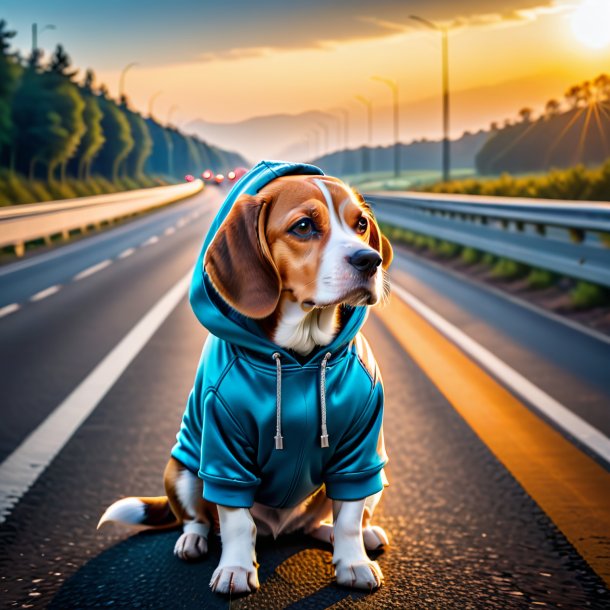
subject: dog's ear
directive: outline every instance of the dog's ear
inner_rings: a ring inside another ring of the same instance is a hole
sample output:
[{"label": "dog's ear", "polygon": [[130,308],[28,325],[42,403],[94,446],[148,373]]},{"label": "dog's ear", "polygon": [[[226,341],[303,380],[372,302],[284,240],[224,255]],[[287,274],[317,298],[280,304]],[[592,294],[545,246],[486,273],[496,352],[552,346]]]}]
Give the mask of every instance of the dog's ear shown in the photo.
[{"label": "dog's ear", "polygon": [[377,250],[380,254],[382,258],[382,267],[386,270],[388,269],[393,259],[393,252],[392,247],[388,239],[384,236],[379,227],[379,226],[373,217],[370,226],[370,234],[369,245]]},{"label": "dog's ear", "polygon": [[265,235],[265,226],[270,201],[269,197],[244,194],[237,199],[207,249],[204,258],[204,267],[210,278],[215,289],[228,304],[240,313],[249,318],[260,319],[267,317],[275,310],[279,300],[281,287],[279,274],[272,259]]}]

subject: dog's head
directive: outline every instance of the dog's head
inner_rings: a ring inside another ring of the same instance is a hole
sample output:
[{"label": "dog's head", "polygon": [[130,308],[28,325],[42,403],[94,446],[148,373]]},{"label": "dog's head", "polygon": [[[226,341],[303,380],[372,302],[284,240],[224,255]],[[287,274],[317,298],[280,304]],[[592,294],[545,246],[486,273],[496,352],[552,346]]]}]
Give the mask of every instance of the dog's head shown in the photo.
[{"label": "dog's head", "polygon": [[393,257],[389,241],[382,234],[369,207],[361,196],[338,179],[326,176],[287,176],[273,180],[254,196],[245,194],[238,198],[205,252],[204,266],[215,288],[225,301],[245,316],[256,319],[264,318],[274,313],[283,292],[306,310],[316,307],[325,307],[342,303],[352,305],[373,305],[381,299],[386,289],[385,272]]}]

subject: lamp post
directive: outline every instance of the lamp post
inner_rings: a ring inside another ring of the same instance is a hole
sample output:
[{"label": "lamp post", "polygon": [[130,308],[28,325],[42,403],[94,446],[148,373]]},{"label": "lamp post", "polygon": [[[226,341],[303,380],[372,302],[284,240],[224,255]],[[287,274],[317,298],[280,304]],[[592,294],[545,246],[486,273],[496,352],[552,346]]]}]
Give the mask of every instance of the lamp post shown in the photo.
[{"label": "lamp post", "polygon": [[442,47],[442,87],[443,109],[443,134],[442,157],[442,163],[443,181],[446,182],[450,180],[450,150],[449,127],[450,114],[449,85],[448,46],[448,34],[449,28],[440,26],[431,21],[411,14],[410,18],[422,24],[431,29],[441,33]]},{"label": "lamp post", "polygon": [[138,64],[138,62],[131,62],[124,67],[121,72],[119,80],[119,101],[124,97],[124,93],[125,78],[126,74],[130,69]]},{"label": "lamp post", "polygon": [[[38,23],[32,23],[32,53],[35,54],[38,48]],[[40,29],[40,34],[46,30],[55,30],[56,26],[52,24],[48,24]]]},{"label": "lamp post", "polygon": [[321,156],[326,154],[328,153],[329,141],[329,131],[328,127],[325,123],[319,122],[317,124],[319,128],[321,128],[324,134],[324,147],[322,151],[322,155]]},{"label": "lamp post", "polygon": [[148,114],[149,118],[153,119],[153,107],[156,100],[163,92],[164,91],[160,90],[156,92],[149,98],[148,107]]},{"label": "lamp post", "polygon": [[367,146],[363,147],[362,166],[362,171],[365,173],[370,171],[370,150],[372,146],[373,122],[372,100],[361,95],[356,95],[355,98],[367,108],[368,137]]},{"label": "lamp post", "polygon": [[394,174],[396,178],[400,175],[400,162],[399,139],[399,94],[398,85],[395,80],[378,76],[373,76],[372,79],[385,84],[391,89],[393,97],[394,131]]},{"label": "lamp post", "polygon": [[335,107],[331,111],[339,114],[343,122],[343,133],[340,154],[343,162],[341,171],[345,174],[348,166],[347,152],[349,140],[349,112],[346,108],[342,107]]}]

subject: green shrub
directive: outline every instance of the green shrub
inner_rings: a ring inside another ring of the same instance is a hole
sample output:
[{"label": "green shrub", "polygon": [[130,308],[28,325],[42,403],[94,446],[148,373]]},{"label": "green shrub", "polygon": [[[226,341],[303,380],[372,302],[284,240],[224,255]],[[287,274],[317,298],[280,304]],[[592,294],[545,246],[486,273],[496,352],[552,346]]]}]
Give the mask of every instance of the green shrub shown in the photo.
[{"label": "green shrub", "polygon": [[542,289],[547,288],[554,284],[557,280],[557,275],[550,271],[544,269],[532,268],[526,279],[528,287],[536,289]]},{"label": "green shrub", "polygon": [[570,293],[570,298],[573,305],[579,309],[585,309],[607,304],[610,302],[610,296],[607,289],[598,285],[583,281],[579,281]]},{"label": "green shrub", "polygon": [[456,257],[459,253],[461,247],[457,244],[443,240],[436,245],[435,250],[437,254],[444,258],[452,258]]},{"label": "green shrub", "polygon": [[482,263],[488,266],[492,266],[495,265],[496,261],[496,256],[490,253],[486,252],[487,253],[484,253],[481,259]]},{"label": "green shrub", "polygon": [[475,264],[481,260],[482,253],[474,248],[468,247],[463,247],[460,258],[465,263],[470,265]]},{"label": "green shrub", "polygon": [[513,260],[504,258],[499,258],[492,269],[491,273],[493,277],[505,279],[515,279],[526,274],[528,268],[527,266]]}]

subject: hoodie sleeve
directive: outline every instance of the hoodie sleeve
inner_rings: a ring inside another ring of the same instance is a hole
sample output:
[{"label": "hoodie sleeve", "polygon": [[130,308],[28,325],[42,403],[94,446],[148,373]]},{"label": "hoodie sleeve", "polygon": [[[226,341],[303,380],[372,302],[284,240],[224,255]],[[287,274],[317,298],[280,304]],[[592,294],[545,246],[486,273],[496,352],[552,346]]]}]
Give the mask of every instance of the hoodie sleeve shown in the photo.
[{"label": "hoodie sleeve", "polygon": [[223,506],[236,507],[248,507],[252,506],[257,488],[261,480],[256,474],[256,454],[239,422],[227,405],[216,392],[209,392],[205,398],[201,456],[199,475],[204,481],[204,499]]},{"label": "hoodie sleeve", "polygon": [[326,492],[329,497],[335,500],[353,501],[367,497],[382,490],[386,480],[383,473],[383,468],[387,461],[384,447],[382,426],[384,395],[382,383],[378,381],[375,385],[363,410],[356,418],[345,435],[327,470],[325,480]]}]

